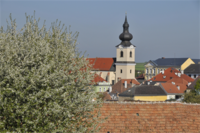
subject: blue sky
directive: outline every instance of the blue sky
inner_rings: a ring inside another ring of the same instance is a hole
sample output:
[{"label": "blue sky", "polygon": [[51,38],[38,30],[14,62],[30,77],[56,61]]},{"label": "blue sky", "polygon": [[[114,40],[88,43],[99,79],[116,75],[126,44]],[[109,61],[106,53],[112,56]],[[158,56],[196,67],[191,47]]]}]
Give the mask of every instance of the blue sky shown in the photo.
[{"label": "blue sky", "polygon": [[9,14],[12,13],[12,17],[17,19],[16,20],[18,27],[22,27],[25,23],[25,13],[32,16],[35,9],[36,13],[36,18],[41,18],[41,25],[45,19],[46,21],[46,26],[49,27],[51,23],[57,19],[67,26],[71,25],[71,32],[79,31],[78,46],[80,51],[85,51],[91,57],[116,57],[116,50],[115,46],[120,43],[119,36],[123,31],[122,27],[124,20],[126,11],[127,13],[130,34],[131,32],[134,38],[130,41],[136,46],[136,62],[142,62],[152,60],[163,57],[170,58],[176,57],[176,58],[180,57],[200,58],[200,40],[199,36],[200,26],[200,3],[198,0],[178,1],[167,0],[153,1],[134,1],[132,0],[128,1],[104,0],[76,1],[78,0],[70,1],[65,0],[59,1],[50,0],[32,1],[29,0],[25,1],[14,0],[12,1],[0,0],[0,25],[6,28],[6,19],[9,19]]}]

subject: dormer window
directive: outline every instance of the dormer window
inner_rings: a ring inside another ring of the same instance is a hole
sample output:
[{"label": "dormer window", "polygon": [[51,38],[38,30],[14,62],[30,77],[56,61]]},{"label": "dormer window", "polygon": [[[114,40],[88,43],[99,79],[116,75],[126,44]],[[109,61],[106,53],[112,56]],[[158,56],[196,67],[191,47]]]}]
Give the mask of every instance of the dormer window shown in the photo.
[{"label": "dormer window", "polygon": [[130,51],[130,57],[132,57],[132,51]]},{"label": "dormer window", "polygon": [[123,51],[120,52],[120,57],[123,57]]}]

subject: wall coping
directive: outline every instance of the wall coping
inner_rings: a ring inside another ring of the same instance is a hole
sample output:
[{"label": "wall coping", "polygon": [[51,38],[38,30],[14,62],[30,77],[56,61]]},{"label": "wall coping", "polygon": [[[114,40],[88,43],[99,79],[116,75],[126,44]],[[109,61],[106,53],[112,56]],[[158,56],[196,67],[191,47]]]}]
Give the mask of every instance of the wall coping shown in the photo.
[{"label": "wall coping", "polygon": [[196,105],[200,106],[200,103],[188,103],[184,102],[170,101],[147,101],[143,102],[139,101],[141,102],[129,101],[106,101],[103,103],[109,103],[110,105],[110,103],[125,104],[175,104],[190,105]]}]

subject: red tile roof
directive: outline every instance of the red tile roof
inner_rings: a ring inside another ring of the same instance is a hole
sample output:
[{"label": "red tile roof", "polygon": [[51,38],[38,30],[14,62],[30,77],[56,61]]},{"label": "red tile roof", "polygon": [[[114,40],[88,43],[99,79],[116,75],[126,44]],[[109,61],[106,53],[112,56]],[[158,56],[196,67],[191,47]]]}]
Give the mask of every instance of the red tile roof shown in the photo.
[{"label": "red tile roof", "polygon": [[137,77],[135,78],[138,79],[144,79],[144,74],[142,74]]},{"label": "red tile roof", "polygon": [[96,70],[109,71],[114,61],[113,58],[90,58],[86,59],[90,61],[89,62],[92,66],[93,64],[93,70]]},{"label": "red tile roof", "polygon": [[127,84],[134,83],[132,84],[140,85],[140,84],[137,80],[133,79],[121,79],[121,81],[123,84],[126,80],[127,82]]},{"label": "red tile roof", "polygon": [[[121,93],[127,90],[133,86],[131,85],[140,85],[140,84],[137,80],[133,79],[121,79],[121,80],[117,82],[117,83],[112,86],[112,93]],[[127,81],[127,88],[124,87],[124,82]]]},{"label": "red tile roof", "polygon": [[130,102],[116,103],[118,102],[110,102],[108,103],[104,103],[100,110],[101,112],[101,118],[105,119],[105,121],[104,121],[98,125],[102,128],[97,133],[138,133],[178,133],[182,132],[189,133],[199,133],[200,129],[200,105],[198,104],[194,104],[172,103],[157,103],[155,102],[151,104],[149,103],[144,102],[140,103],[138,102],[137,104]]},{"label": "red tile roof", "polygon": [[[187,86],[183,84],[177,83],[175,85],[171,83],[161,83],[161,84],[167,93],[184,93],[187,87]],[[180,86],[180,90],[178,90],[177,86]]]},{"label": "red tile roof", "polygon": [[180,83],[178,84],[183,84],[187,86],[188,85],[188,81],[185,80],[185,79],[178,77],[180,78],[174,78],[170,80],[169,80],[165,83],[170,83],[174,82],[175,84]]},{"label": "red tile roof", "polygon": [[106,80],[99,76],[100,75],[95,74],[94,76],[94,80],[92,82],[96,83],[106,81],[104,82],[108,82]]},{"label": "red tile roof", "polygon": [[[164,74],[160,73],[155,76],[148,81],[150,81],[151,80],[156,82],[157,80],[157,82],[162,81],[166,82],[171,79],[174,78],[179,78],[178,73],[180,73],[177,69],[170,67],[164,71]],[[188,82],[192,82],[195,80],[185,74],[181,74],[180,78],[182,78]]]}]

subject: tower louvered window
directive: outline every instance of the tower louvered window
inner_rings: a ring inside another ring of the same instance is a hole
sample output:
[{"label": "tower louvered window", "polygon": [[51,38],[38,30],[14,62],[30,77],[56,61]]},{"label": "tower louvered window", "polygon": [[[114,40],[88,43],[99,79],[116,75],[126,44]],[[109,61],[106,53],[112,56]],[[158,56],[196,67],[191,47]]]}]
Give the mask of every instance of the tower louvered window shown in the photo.
[{"label": "tower louvered window", "polygon": [[123,51],[120,52],[120,57],[123,57]]},{"label": "tower louvered window", "polygon": [[130,51],[130,57],[132,57],[132,51]]}]

